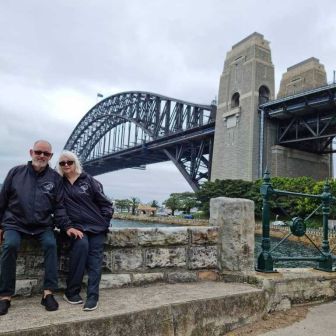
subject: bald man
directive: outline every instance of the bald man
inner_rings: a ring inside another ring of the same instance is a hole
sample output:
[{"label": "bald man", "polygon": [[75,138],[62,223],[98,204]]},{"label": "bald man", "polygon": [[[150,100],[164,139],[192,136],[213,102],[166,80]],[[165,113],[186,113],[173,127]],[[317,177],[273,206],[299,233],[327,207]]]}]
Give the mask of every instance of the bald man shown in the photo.
[{"label": "bald man", "polygon": [[33,237],[39,241],[43,250],[45,271],[41,304],[49,311],[54,311],[58,309],[58,303],[52,294],[57,288],[57,247],[53,230],[55,224],[65,228],[71,224],[63,205],[63,188],[61,178],[57,172],[50,168],[48,164],[53,155],[50,143],[44,140],[37,140],[30,151],[31,160],[25,165],[16,166],[10,170],[3,184],[0,194],[0,244],[2,244],[2,251],[0,265],[0,315],[7,314],[11,304],[11,299],[15,292],[16,268],[17,253],[23,237]]}]

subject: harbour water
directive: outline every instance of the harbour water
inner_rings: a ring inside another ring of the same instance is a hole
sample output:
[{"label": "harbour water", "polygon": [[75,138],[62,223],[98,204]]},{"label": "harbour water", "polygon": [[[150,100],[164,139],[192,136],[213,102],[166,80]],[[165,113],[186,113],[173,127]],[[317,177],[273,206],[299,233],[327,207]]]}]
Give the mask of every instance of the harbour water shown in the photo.
[{"label": "harbour water", "polygon": [[[319,252],[312,246],[308,246],[287,240],[284,242],[271,253],[275,257],[279,257],[283,256],[290,257],[315,257],[319,255]],[[140,222],[136,221],[132,221],[113,219],[111,223],[113,228],[125,228],[148,227],[146,228],[155,227],[172,227],[171,225],[155,223]],[[275,263],[275,267],[283,268],[284,267],[315,267],[317,262],[311,261],[282,261]],[[257,258],[261,250],[261,236],[256,234],[255,241],[255,257]],[[281,240],[275,238],[271,238],[271,249]]]}]

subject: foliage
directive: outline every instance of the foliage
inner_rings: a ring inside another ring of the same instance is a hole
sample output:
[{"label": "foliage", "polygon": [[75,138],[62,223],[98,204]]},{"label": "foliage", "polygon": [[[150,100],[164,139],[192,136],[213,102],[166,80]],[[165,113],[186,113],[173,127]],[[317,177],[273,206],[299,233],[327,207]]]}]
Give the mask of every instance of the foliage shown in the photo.
[{"label": "foliage", "polygon": [[119,199],[121,200],[116,199],[114,203],[115,207],[119,212],[124,212],[122,211],[127,210],[128,213],[130,210],[130,201],[127,199]]},{"label": "foliage", "polygon": [[169,198],[162,203],[168,208],[171,209],[172,213],[173,217],[174,216],[174,212],[179,209],[180,205],[180,200],[177,194],[171,194]]},{"label": "foliage", "polygon": [[[200,208],[209,218],[209,202],[211,198],[219,197],[244,198],[255,201],[255,215],[260,218],[262,210],[262,197],[260,193],[260,187],[262,183],[261,179],[251,182],[239,180],[216,180],[212,182],[205,182],[196,193],[197,198],[200,203]],[[274,196],[270,197],[271,213],[271,220],[278,218],[282,220],[288,220],[290,217],[301,216],[305,218],[309,215],[321,204],[320,200],[306,197],[284,196]],[[309,177],[299,177],[295,178],[279,177],[275,177],[271,179],[273,189],[309,194],[322,194],[325,181],[315,181]],[[309,225],[313,226],[317,225],[321,211],[320,209],[310,220]],[[336,196],[336,180],[330,181],[331,193]],[[331,218],[336,217],[336,204],[331,209]]]},{"label": "foliage", "polygon": [[140,200],[136,197],[131,197],[129,201],[130,206],[132,211],[132,215],[135,215],[135,211],[139,204],[140,204]]},{"label": "foliage", "polygon": [[197,199],[196,194],[193,192],[184,192],[182,193],[172,193],[169,198],[165,201],[162,203],[164,203],[166,207],[170,208],[172,211],[172,215],[174,215],[175,210],[179,210],[185,212],[183,213],[190,214],[190,209],[198,207],[199,203]]},{"label": "foliage", "polygon": [[196,196],[201,204],[201,209],[208,217],[210,208],[209,202],[211,198],[219,197],[244,198],[250,198],[254,190],[252,187],[254,182],[250,182],[241,180],[219,180],[217,179],[213,182],[206,182],[201,186],[200,190],[196,192]]},{"label": "foliage", "polygon": [[158,201],[154,200],[152,201],[150,206],[152,207],[159,208],[160,206]]}]

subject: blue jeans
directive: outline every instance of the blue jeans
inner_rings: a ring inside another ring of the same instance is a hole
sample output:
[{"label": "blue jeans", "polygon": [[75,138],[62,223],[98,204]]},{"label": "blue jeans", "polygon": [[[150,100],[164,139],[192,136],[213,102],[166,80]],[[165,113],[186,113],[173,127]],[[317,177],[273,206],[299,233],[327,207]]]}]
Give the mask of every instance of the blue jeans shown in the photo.
[{"label": "blue jeans", "polygon": [[94,297],[97,301],[99,298],[99,286],[101,275],[103,256],[103,250],[105,238],[105,233],[95,234],[86,232],[82,239],[73,239],[71,246],[69,266],[69,272],[67,280],[67,284],[66,295],[69,297],[80,293],[85,269],[87,270],[88,278],[87,297]]},{"label": "blue jeans", "polygon": [[[30,236],[14,230],[6,230],[4,233],[4,240],[2,250],[0,265],[0,296],[12,296],[15,292],[16,270],[16,266],[17,254],[20,247],[22,236]],[[34,235],[39,241],[42,247],[44,254],[44,264],[45,268],[43,288],[45,290],[49,290],[53,291],[57,289],[58,276],[57,273],[57,246],[53,230],[47,230],[39,234]]]}]

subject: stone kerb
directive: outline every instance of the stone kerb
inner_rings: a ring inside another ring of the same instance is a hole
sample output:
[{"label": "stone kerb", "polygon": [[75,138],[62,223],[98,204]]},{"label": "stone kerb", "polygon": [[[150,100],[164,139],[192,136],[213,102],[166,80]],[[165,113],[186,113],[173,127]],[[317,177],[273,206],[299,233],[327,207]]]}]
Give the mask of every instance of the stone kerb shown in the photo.
[{"label": "stone kerb", "polygon": [[[142,285],[159,281],[171,283],[178,282],[188,282],[202,280],[215,280],[219,279],[217,246],[218,236],[218,227],[182,227],[111,229],[107,236],[104,249],[104,258],[101,288],[112,288]],[[17,271],[17,294],[28,295],[41,290],[41,282],[43,274],[43,257],[38,243],[33,240],[24,239],[18,256]],[[57,233],[59,257],[59,273],[60,277],[59,286],[62,290],[65,286],[65,279],[68,269],[68,254],[69,244],[61,234]]]},{"label": "stone kerb", "polygon": [[245,273],[254,272],[254,236],[255,230],[254,207],[254,202],[250,200],[244,199],[221,197],[210,199],[210,225],[215,225],[219,227],[219,233],[218,246],[219,256],[218,260],[219,264],[220,271],[235,271]]}]

